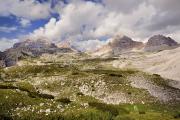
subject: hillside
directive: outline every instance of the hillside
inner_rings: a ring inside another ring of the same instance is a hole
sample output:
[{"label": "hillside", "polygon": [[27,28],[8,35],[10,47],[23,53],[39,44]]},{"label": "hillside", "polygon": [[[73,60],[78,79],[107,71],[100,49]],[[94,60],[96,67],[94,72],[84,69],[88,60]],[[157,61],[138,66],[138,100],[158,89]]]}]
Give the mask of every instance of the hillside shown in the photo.
[{"label": "hillside", "polygon": [[4,55],[0,55],[1,56],[3,56],[1,60],[4,64],[0,65],[0,67],[8,67],[16,65],[16,64],[19,60],[24,59],[28,57],[38,57],[45,53],[52,54],[61,53],[72,52],[72,49],[70,48],[58,48],[54,43],[48,42],[50,41],[43,38],[38,38],[40,39],[31,40],[33,39],[28,39],[14,44],[13,47],[6,50],[2,53]]},{"label": "hillside", "polygon": [[144,53],[140,52],[140,53],[125,54],[120,57],[125,59],[117,61],[116,61],[112,64],[115,66],[119,68],[134,68],[148,72],[153,73],[159,74],[164,77],[167,78],[175,80],[180,81],[180,73],[179,75],[180,67],[180,47],[177,47],[179,48],[169,50],[165,50],[157,53]]},{"label": "hillside", "polygon": [[0,111],[0,119],[13,119],[17,120],[24,119],[40,119],[47,120],[51,119],[56,120],[60,119],[67,120],[81,120],[87,119],[98,120],[102,119],[105,120],[119,120],[123,119],[128,120],[132,120],[136,119],[141,120],[156,120],[154,119],[163,120],[179,119],[180,115],[180,90],[169,85],[168,81],[164,79],[160,76],[155,74],[153,75],[133,69],[121,69],[113,67],[109,64],[119,60],[119,58],[93,58],[87,54],[79,53],[61,53],[57,54],[45,54],[37,58],[29,58],[19,61],[16,66],[8,68],[1,69],[0,74],[1,74],[0,81],[0,102],[1,106]]}]

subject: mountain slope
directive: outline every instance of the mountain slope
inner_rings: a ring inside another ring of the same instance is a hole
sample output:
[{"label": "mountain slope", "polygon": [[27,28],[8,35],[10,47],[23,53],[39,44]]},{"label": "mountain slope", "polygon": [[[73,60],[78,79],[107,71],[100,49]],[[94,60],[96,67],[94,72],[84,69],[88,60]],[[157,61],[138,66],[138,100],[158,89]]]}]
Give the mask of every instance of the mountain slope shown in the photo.
[{"label": "mountain slope", "polygon": [[134,49],[139,49],[143,47],[143,43],[141,42],[134,41],[130,38],[126,36],[121,36],[117,35],[108,42],[106,46],[105,44],[103,47],[96,51],[94,55],[101,55],[99,56],[104,55],[116,55],[120,54],[124,52],[132,51]]},{"label": "mountain slope", "polygon": [[[180,106],[179,107],[180,90],[170,86],[166,80],[157,75],[150,75],[140,71],[129,69],[123,70],[108,66],[108,64],[116,60],[115,58],[92,58],[86,55],[80,55],[68,53],[66,54],[63,53],[58,55],[50,54],[51,57],[40,56],[42,57],[33,59],[26,58],[28,63],[21,66],[15,66],[0,70],[0,105],[1,103],[0,111],[2,119],[7,118],[16,120],[23,119],[41,119],[45,120],[54,119],[72,120],[76,119],[81,120],[87,119],[98,120],[117,120],[122,119],[129,120],[134,119],[145,120],[146,118],[154,120],[169,120],[179,118],[179,114]],[[58,61],[50,61],[55,55],[57,60]],[[42,62],[39,65],[37,61]],[[30,63],[36,63],[33,65]]]},{"label": "mountain slope", "polygon": [[5,56],[4,61],[7,67],[15,65],[19,60],[27,57],[36,57],[40,56],[45,53],[54,54],[60,52],[66,53],[67,52],[71,52],[73,51],[69,48],[59,48],[53,43],[48,42],[48,40],[44,39],[30,40],[28,39],[22,42],[16,43],[15,43],[13,47],[9,49],[8,49],[4,52]]},{"label": "mountain slope", "polygon": [[176,80],[179,80],[180,82],[180,71],[179,73],[180,69],[180,47],[177,48],[172,50],[166,50],[153,55],[149,55],[145,60],[144,63],[145,65],[146,61],[152,61],[152,66],[149,66],[149,68],[145,68],[147,71],[160,74],[161,75],[164,77]]},{"label": "mountain slope", "polygon": [[115,66],[121,68],[134,68],[148,72],[152,73],[159,74],[164,77],[167,78],[180,81],[180,47],[179,47],[175,49],[166,50],[156,53],[142,53],[144,52],[139,53],[125,54],[120,56],[120,58],[123,58],[123,60],[120,59],[120,60],[113,63],[114,65]]}]

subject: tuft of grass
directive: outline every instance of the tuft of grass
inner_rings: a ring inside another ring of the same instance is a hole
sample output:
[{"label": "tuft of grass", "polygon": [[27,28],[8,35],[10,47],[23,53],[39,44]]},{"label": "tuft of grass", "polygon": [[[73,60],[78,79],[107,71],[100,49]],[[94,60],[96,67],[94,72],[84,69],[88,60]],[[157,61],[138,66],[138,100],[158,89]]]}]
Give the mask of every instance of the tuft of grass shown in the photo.
[{"label": "tuft of grass", "polygon": [[63,119],[61,120],[111,120],[112,118],[112,116],[107,112],[103,112],[96,109],[90,108],[86,109],[83,109],[71,111],[66,112],[63,116]]},{"label": "tuft of grass", "polygon": [[103,103],[93,102],[89,102],[89,106],[93,107],[104,112],[108,112],[109,113],[113,116],[116,116],[120,114],[118,113],[123,114],[128,114],[129,113],[126,109],[122,108],[119,107],[115,105],[112,105],[108,104],[110,105]]}]

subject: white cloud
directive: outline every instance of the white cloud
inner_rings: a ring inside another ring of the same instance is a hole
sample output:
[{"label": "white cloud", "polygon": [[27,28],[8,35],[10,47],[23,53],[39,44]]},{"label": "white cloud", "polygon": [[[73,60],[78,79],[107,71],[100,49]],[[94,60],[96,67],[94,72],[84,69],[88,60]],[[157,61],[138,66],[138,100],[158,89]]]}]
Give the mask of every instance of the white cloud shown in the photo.
[{"label": "white cloud", "polygon": [[13,46],[13,44],[18,42],[20,40],[16,39],[12,39],[4,38],[0,38],[0,51],[3,51]]},{"label": "white cloud", "polygon": [[[178,34],[175,32],[179,27],[177,25],[176,29],[168,26],[168,22],[165,22],[167,25],[166,29],[154,30],[150,30],[149,28],[157,24],[157,26],[162,25],[159,21],[155,19],[159,17],[162,18],[158,14],[159,9],[164,10],[163,2],[157,4],[161,4],[160,9],[152,1],[156,0],[138,0],[133,2],[130,0],[113,1],[111,0],[103,0],[104,5],[102,4],[95,3],[88,1],[74,0],[70,0],[70,3],[66,5],[65,4],[61,5],[61,8],[56,7],[61,17],[60,21],[59,19],[51,18],[50,20],[45,26],[38,29],[29,35],[33,37],[45,36],[51,40],[57,40],[62,41],[60,40],[76,41],[76,46],[78,46],[82,49],[92,49],[88,46],[92,46],[101,38],[105,36],[113,36],[117,34],[124,34],[136,40],[140,41],[145,40],[155,34],[165,34],[165,35],[169,34],[168,30],[174,34]],[[165,9],[167,6],[165,3]],[[172,13],[169,10],[168,12]],[[91,41],[96,40],[93,42]],[[174,0],[172,1],[178,1]]]},{"label": "white cloud", "polygon": [[5,16],[14,15],[18,17],[22,17],[28,19],[33,20],[37,19],[46,18],[50,15],[50,5],[49,3],[45,3],[41,4],[38,2],[34,0],[22,0],[24,1],[20,0],[0,0],[0,14],[1,16]]},{"label": "white cloud", "polygon": [[0,26],[0,32],[10,33],[10,32],[18,30],[17,29],[17,27],[12,27]]},{"label": "white cloud", "polygon": [[21,18],[20,19],[19,23],[20,23],[22,27],[27,27],[31,25],[31,21],[27,19]]},{"label": "white cloud", "polygon": [[102,1],[109,10],[110,8],[110,10],[119,12],[124,13],[130,13],[134,10],[137,9],[140,4],[146,0],[132,0],[134,1],[130,0],[102,0]]},{"label": "white cloud", "polygon": [[125,14],[117,11],[111,10],[105,6],[105,8],[102,4],[98,4],[91,2],[77,1],[73,1],[60,10],[61,19],[57,20],[54,18],[51,19],[48,24],[47,24],[43,27],[39,29],[34,31],[33,36],[45,36],[49,38],[50,39],[58,39],[62,40],[66,39],[77,40],[77,39],[82,40],[97,39],[104,36],[112,36],[115,34],[120,33],[128,35],[132,37],[137,37],[137,35],[141,36],[142,33],[137,30],[136,28],[142,28],[139,26],[134,26],[141,20],[144,22],[149,22],[151,18],[151,17],[154,13],[154,9],[150,6],[146,6],[146,4],[145,3],[141,3],[138,8],[137,6],[135,11],[134,11],[130,14]]},{"label": "white cloud", "polygon": [[105,41],[101,41],[96,39],[97,40],[93,40],[81,41],[73,41],[73,46],[79,50],[82,51],[87,51],[91,52],[96,50],[102,46],[103,44],[104,46],[106,42]]},{"label": "white cloud", "polygon": [[179,43],[180,43],[180,30],[175,31],[174,33],[170,33],[166,35],[171,37]]},{"label": "white cloud", "polygon": [[39,29],[34,31],[34,36],[43,36],[43,35],[51,39],[57,39],[57,38],[61,40],[64,39],[76,38],[77,39],[85,39],[93,37],[94,31],[96,28],[104,18],[104,14],[105,12],[103,6],[95,3],[91,2],[76,1],[69,4],[61,10],[60,15],[61,15],[61,19],[59,20],[54,19],[56,18],[51,18],[51,19],[48,24],[45,25],[45,27]]}]

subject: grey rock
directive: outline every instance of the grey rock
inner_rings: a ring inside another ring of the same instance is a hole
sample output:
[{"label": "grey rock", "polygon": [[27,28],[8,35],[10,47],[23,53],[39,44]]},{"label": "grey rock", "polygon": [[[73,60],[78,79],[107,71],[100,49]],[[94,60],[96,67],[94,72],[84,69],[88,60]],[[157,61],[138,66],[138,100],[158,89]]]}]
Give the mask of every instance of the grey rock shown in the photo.
[{"label": "grey rock", "polygon": [[141,48],[143,45],[143,43],[141,42],[134,41],[130,38],[126,36],[121,36],[123,37],[117,36],[116,35],[114,39],[113,37],[113,40],[107,44],[114,50],[120,51],[127,50],[132,50],[134,48]]},{"label": "grey rock", "polygon": [[5,63],[4,59],[5,55],[4,53],[0,51],[0,68],[3,67],[5,67]]},{"label": "grey rock", "polygon": [[175,48],[179,46],[177,42],[171,38],[170,37],[166,37],[162,35],[155,35],[151,37],[146,44],[144,50],[150,52],[160,51],[163,50]]},{"label": "grey rock", "polygon": [[11,66],[16,65],[17,61],[18,61],[25,58],[30,57],[37,57],[45,53],[52,54],[54,54],[60,52],[67,53],[65,52],[69,52],[73,51],[69,48],[59,48],[53,43],[51,43],[46,40],[42,39],[34,40],[29,40],[28,38],[28,40],[21,42],[17,43],[16,42],[12,48],[8,49],[4,52],[5,56],[4,59],[6,66],[7,67]]},{"label": "grey rock", "polygon": [[116,36],[109,40],[109,42],[107,44],[102,46],[102,47],[95,51],[96,52],[92,55],[105,57],[109,56],[107,57],[112,56],[118,56],[122,54],[132,52],[134,50],[141,50],[144,46],[145,45],[141,42],[135,41],[130,38],[130,37],[123,35],[124,36],[118,35],[116,35]]}]

